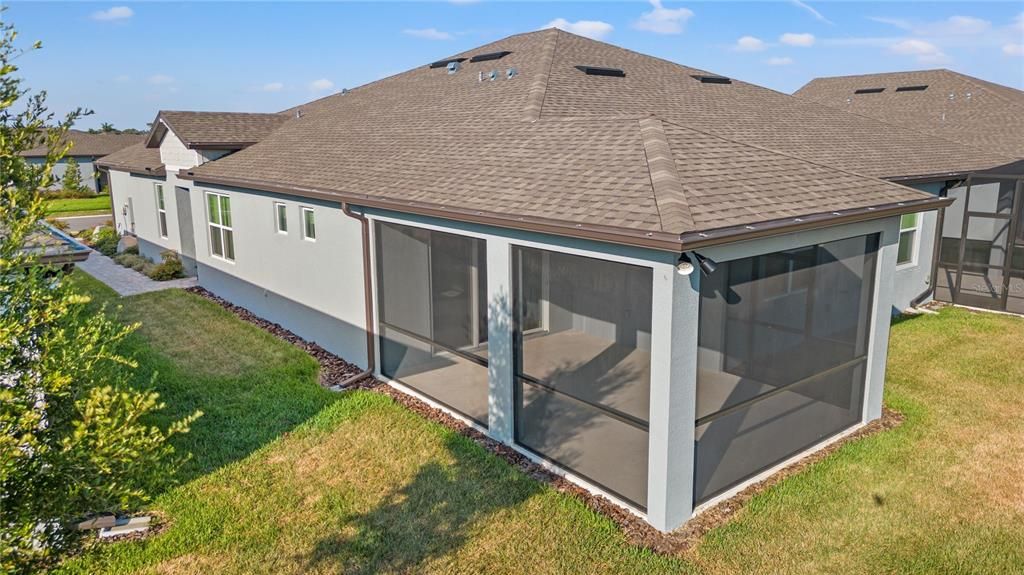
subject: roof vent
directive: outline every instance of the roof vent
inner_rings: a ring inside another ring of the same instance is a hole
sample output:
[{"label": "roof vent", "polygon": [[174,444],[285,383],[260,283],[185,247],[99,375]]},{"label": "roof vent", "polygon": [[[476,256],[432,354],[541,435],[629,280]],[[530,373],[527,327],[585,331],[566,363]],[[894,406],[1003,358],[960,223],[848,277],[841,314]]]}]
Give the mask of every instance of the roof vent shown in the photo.
[{"label": "roof vent", "polygon": [[855,90],[853,94],[871,94],[880,93],[884,92],[885,88],[884,87],[880,88],[864,88]]},{"label": "roof vent", "polygon": [[588,75],[619,77],[625,77],[625,73],[622,69],[604,67],[588,66],[579,65],[574,67]]},{"label": "roof vent", "polygon": [[518,75],[518,71],[515,67],[511,67],[506,70],[506,79],[511,79],[516,76]]},{"label": "roof vent", "polygon": [[497,60],[502,58],[513,52],[509,51],[499,51],[497,52],[479,54],[472,56],[469,61],[472,62],[479,62],[484,61]]},{"label": "roof vent", "polygon": [[344,88],[341,90],[341,94],[343,95],[347,95],[350,91],[348,88]]},{"label": "roof vent", "polygon": [[461,65],[459,61],[451,61],[446,66],[448,74],[454,74],[460,69]]},{"label": "roof vent", "polygon": [[460,58],[451,58],[434,62],[429,65],[429,68],[433,69],[438,68],[444,68],[448,67],[450,63],[454,62],[458,62],[460,63],[466,60],[466,58],[462,57]]},{"label": "roof vent", "polygon": [[897,87],[895,91],[898,92],[921,91],[927,90],[928,85],[913,85],[911,86],[905,86]]},{"label": "roof vent", "polygon": [[732,80],[729,78],[721,76],[707,75],[692,75],[692,77],[702,83],[709,84],[731,84]]}]

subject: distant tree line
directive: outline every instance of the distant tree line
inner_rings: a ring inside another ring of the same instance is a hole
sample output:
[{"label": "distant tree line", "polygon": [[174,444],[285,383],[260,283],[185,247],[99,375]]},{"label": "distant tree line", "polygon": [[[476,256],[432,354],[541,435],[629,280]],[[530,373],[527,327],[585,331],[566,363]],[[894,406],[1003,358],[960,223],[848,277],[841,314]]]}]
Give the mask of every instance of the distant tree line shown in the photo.
[{"label": "distant tree line", "polygon": [[103,122],[99,128],[92,128],[88,130],[88,133],[93,134],[104,134],[108,133],[115,134],[122,134],[143,135],[148,133],[150,124],[147,124],[147,130],[141,130],[133,128],[119,129],[115,128],[112,123],[107,122]]}]

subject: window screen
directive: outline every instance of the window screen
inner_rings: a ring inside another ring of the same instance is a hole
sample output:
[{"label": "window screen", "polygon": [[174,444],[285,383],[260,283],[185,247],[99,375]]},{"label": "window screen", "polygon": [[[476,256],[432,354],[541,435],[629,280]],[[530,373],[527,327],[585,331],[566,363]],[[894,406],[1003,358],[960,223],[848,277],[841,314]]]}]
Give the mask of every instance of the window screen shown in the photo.
[{"label": "window screen", "polygon": [[703,278],[701,288],[697,396],[695,500],[701,503],[783,460],[860,421],[866,369],[878,236],[871,235],[723,263],[709,277]]},{"label": "window screen", "polygon": [[488,419],[487,326],[485,244],[483,240],[402,225],[377,222],[376,227],[378,304],[380,317],[381,373],[440,402],[486,426]]},{"label": "window screen", "polygon": [[649,268],[536,249],[518,247],[513,250],[516,369],[516,439],[518,443],[641,507],[646,506],[652,289],[653,277]]}]

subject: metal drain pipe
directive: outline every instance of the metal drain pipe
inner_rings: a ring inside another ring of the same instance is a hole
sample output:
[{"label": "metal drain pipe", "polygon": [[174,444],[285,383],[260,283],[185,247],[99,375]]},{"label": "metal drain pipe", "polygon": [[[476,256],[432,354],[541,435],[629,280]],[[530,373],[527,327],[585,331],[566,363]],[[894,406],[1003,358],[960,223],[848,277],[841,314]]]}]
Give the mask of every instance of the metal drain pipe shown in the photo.
[{"label": "metal drain pipe", "polygon": [[373,303],[371,273],[370,250],[369,242],[370,240],[369,221],[364,215],[355,213],[351,209],[351,205],[347,202],[342,202],[342,210],[344,214],[359,221],[361,225],[362,259],[364,282],[364,295],[367,365],[367,369],[360,373],[345,379],[337,385],[343,387],[372,375],[375,369],[375,337],[373,319]]}]

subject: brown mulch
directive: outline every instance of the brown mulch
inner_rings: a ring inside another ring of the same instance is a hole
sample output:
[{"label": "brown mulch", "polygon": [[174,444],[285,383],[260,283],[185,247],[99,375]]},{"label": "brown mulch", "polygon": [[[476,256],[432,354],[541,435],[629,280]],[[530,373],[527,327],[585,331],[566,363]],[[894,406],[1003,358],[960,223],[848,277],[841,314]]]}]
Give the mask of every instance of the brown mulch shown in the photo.
[{"label": "brown mulch", "polygon": [[[845,444],[870,435],[897,427],[905,419],[901,413],[884,407],[882,417],[818,451],[793,463],[763,480],[747,487],[735,495],[705,510],[674,532],[662,533],[634,514],[604,497],[594,494],[545,468],[509,446],[493,439],[460,420],[371,376],[367,376],[349,385],[344,389],[363,389],[387,395],[396,402],[424,418],[442,425],[466,437],[536,480],[546,483],[559,492],[576,497],[593,510],[611,519],[623,532],[628,542],[665,555],[680,555],[693,548],[707,532],[727,522],[741,511],[753,497],[832,454]],[[304,350],[321,363],[320,384],[337,390],[337,383],[361,372],[358,367],[303,339],[279,325],[260,318],[243,308],[230,303],[200,287],[192,287],[185,290],[215,302],[239,317]]]}]

